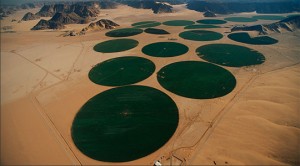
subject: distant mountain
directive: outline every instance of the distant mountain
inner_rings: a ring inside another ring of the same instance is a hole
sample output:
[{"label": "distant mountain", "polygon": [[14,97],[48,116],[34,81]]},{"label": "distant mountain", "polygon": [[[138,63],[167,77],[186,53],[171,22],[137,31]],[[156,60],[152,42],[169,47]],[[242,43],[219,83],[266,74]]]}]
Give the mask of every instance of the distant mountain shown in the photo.
[{"label": "distant mountain", "polygon": [[30,12],[29,12],[25,14],[21,20],[23,21],[34,20],[40,19],[40,16],[34,14]]},{"label": "distant mountain", "polygon": [[58,4],[52,5],[54,4],[48,5],[44,5],[38,13],[35,14],[42,17],[51,17],[55,15],[55,13],[59,12],[64,13],[70,13],[74,12],[75,13],[81,17],[96,17],[100,12],[99,7],[100,6],[93,3],[86,3],[82,2],[80,3],[72,4],[72,5],[65,3],[67,4]]},{"label": "distant mountain", "polygon": [[173,8],[170,4],[163,2],[159,2],[155,0],[122,0],[121,1],[117,1],[123,4],[127,5],[134,8],[143,9],[152,9],[154,13],[158,14],[159,13],[169,13],[173,12]]},{"label": "distant mountain", "polygon": [[295,31],[295,30],[300,28],[300,16],[293,16],[271,24],[258,25],[248,26],[236,26],[231,29],[232,32],[237,31],[258,31],[260,35],[265,35],[274,32],[280,33],[283,31]]},{"label": "distant mountain", "polygon": [[200,12],[204,12],[208,10],[209,10],[217,14],[228,14],[244,12],[252,12],[256,11],[258,13],[282,13],[299,12],[300,10],[300,1],[298,0],[251,0],[253,1],[245,0],[233,0],[229,1],[225,0],[205,0],[207,1],[201,0],[195,0],[193,1],[189,1],[187,5],[187,9],[195,10]]}]

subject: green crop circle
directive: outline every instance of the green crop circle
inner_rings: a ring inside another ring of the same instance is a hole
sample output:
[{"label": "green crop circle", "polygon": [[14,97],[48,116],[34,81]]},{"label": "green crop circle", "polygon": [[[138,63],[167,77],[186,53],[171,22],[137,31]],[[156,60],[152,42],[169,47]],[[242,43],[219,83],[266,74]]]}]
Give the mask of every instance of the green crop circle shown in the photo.
[{"label": "green crop circle", "polygon": [[185,26],[195,24],[195,22],[194,21],[186,20],[173,20],[169,21],[163,22],[164,25],[171,26]]},{"label": "green crop circle", "polygon": [[196,52],[199,57],[209,62],[215,63],[220,65],[234,67],[240,67],[245,66],[256,65],[264,63],[265,59],[265,57],[259,52],[255,50],[245,47],[236,45],[228,44],[209,44],[200,47],[196,49]]},{"label": "green crop circle", "polygon": [[236,84],[236,80],[234,76],[230,72],[223,68],[213,64],[204,62],[194,61],[184,61],[171,64],[164,67],[158,72],[157,77],[159,83],[163,87],[169,91],[178,95],[189,98],[198,99],[209,99],[223,96],[231,92],[234,88]]},{"label": "green crop circle", "polygon": [[172,136],[176,130],[179,120],[178,109],[174,101],[166,94],[154,88],[143,86],[123,86],[105,91],[93,97],[84,104],[76,115],[71,128],[71,134],[75,145],[85,155],[93,159],[106,162],[123,162],[135,160],[150,154],[162,147]]},{"label": "green crop circle", "polygon": [[93,49],[98,52],[107,53],[119,52],[129,50],[137,46],[139,42],[135,40],[131,39],[116,39],[114,40],[110,40],[99,43],[95,45]]},{"label": "green crop circle", "polygon": [[184,39],[198,41],[209,41],[218,40],[222,38],[223,36],[223,35],[217,32],[210,31],[204,30],[189,30],[191,31],[186,31],[179,34],[180,37]]},{"label": "green crop circle", "polygon": [[95,83],[100,85],[111,86],[119,86],[133,84],[141,81],[147,78],[151,75],[152,75],[155,70],[155,64],[151,61],[147,59],[139,57],[129,56],[125,56],[127,57],[122,57],[111,59],[108,60],[98,64],[90,70],[89,75],[90,80]]},{"label": "green crop circle", "polygon": [[227,21],[215,19],[202,19],[204,20],[200,20],[196,21],[197,23],[208,24],[223,24],[227,23]]},{"label": "green crop circle", "polygon": [[268,36],[264,36],[252,37],[246,32],[239,32],[237,33],[233,33],[228,35],[228,39],[229,38],[232,40],[243,43],[257,45],[269,45],[274,44],[278,42],[279,41],[275,39]]},{"label": "green crop circle", "polygon": [[145,46],[145,47],[142,48],[142,52],[147,55],[157,57],[172,57],[181,55],[187,53],[189,49],[188,47],[180,43],[174,42],[156,42],[158,43],[153,43]]},{"label": "green crop circle", "polygon": [[225,18],[225,20],[233,22],[254,22],[259,21],[255,18],[243,17],[227,17],[229,18]]},{"label": "green crop circle", "polygon": [[121,28],[123,29],[118,29],[107,32],[105,35],[111,37],[125,37],[137,35],[142,33],[143,31],[142,29],[132,28]]}]

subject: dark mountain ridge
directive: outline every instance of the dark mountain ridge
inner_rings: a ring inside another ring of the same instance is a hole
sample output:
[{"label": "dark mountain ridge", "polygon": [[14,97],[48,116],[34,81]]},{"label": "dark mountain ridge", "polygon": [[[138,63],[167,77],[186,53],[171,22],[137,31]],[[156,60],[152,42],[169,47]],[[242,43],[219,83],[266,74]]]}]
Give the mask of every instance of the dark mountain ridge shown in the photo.
[{"label": "dark mountain ridge", "polygon": [[250,26],[236,26],[231,29],[231,32],[238,31],[258,31],[260,35],[265,35],[274,32],[280,33],[283,31],[289,31],[291,32],[296,30],[300,28],[300,16],[293,16],[271,24],[256,25]]},{"label": "dark mountain ridge", "polygon": [[195,10],[200,12],[204,12],[208,10],[213,12],[217,14],[228,14],[244,12],[254,12],[267,14],[268,13],[284,13],[299,12],[300,10],[300,1],[290,0],[281,0],[273,1],[275,0],[269,1],[264,0],[260,1],[212,1],[196,0],[194,1],[189,1],[187,5],[187,9]]}]

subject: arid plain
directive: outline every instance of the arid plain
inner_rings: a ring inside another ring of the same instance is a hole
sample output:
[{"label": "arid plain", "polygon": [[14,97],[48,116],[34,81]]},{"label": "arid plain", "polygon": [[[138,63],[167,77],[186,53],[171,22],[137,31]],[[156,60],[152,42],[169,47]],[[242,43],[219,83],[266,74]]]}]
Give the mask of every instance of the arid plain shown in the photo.
[{"label": "arid plain", "polygon": [[[172,138],[165,145],[155,152],[145,157],[130,162],[116,163],[120,165],[152,165],[155,160],[161,159],[164,165],[184,163],[190,165],[296,165],[300,165],[300,35],[299,31],[292,32],[274,33],[270,36],[280,41],[273,45],[252,45],[239,43],[229,39],[226,32],[230,32],[230,27],[238,23],[231,22],[210,30],[222,33],[225,37],[216,41],[193,41],[181,39],[178,35],[185,28],[162,25],[158,26],[172,34],[162,36],[144,33],[135,36],[127,37],[139,41],[139,45],[133,49],[127,51],[115,53],[100,53],[93,50],[95,44],[112,38],[104,35],[108,30],[89,32],[85,35],[72,37],[61,37],[64,30],[80,30],[88,24],[70,24],[63,30],[51,30],[33,31],[29,30],[39,21],[10,22],[13,18],[19,21],[28,10],[21,10],[1,21],[1,26],[13,26],[14,33],[1,33],[1,164],[8,165],[45,165],[112,165],[117,164],[97,161],[86,156],[79,151],[74,144],[71,135],[71,125],[76,114],[85,102],[97,94],[112,87],[97,85],[89,80],[88,73],[92,67],[99,63],[112,58],[131,55],[144,57],[154,62],[156,66],[155,73],[145,80],[136,84],[154,87],[169,95],[176,103],[179,110],[179,122],[178,127]],[[266,59],[264,63],[260,65],[239,68],[233,67],[224,67],[234,75],[237,81],[235,89],[226,96],[218,98],[201,100],[185,98],[174,94],[163,88],[156,79],[156,73],[163,67],[174,62],[190,60],[199,61],[204,61],[196,55],[195,50],[200,46],[211,43],[225,43],[239,45],[254,49],[262,53]],[[202,13],[186,9],[183,5],[175,5],[175,13],[161,14],[153,14],[151,10],[120,6],[116,9],[101,10],[98,19],[105,18],[120,24],[120,28],[131,27],[132,22],[147,21],[190,20],[194,21],[204,19]],[[140,51],[145,45],[160,41],[167,41],[171,38],[177,38],[176,42],[182,43],[189,47],[189,51],[184,55],[166,58],[152,57],[144,54]],[[259,21],[245,24],[269,23],[273,21]],[[237,15],[252,16],[256,13],[243,13]],[[217,19],[222,19],[229,16],[221,16]],[[37,12],[39,8],[32,11]]]}]

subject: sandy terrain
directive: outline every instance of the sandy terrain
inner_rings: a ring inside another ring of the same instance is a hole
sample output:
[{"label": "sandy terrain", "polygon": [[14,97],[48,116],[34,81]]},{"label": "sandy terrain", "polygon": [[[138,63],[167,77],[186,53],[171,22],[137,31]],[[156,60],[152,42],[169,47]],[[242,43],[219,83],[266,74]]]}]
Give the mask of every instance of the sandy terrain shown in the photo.
[{"label": "sandy terrain", "polygon": [[[299,73],[300,67],[300,32],[270,35],[279,40],[278,44],[266,46],[256,46],[239,43],[230,40],[225,36],[220,41],[204,42],[190,41],[179,38],[178,34],[184,31],[183,27],[170,27],[162,25],[158,26],[172,33],[164,37],[144,33],[136,36],[128,37],[139,41],[138,47],[124,52],[103,54],[94,51],[93,46],[99,42],[112,39],[103,35],[108,31],[90,32],[84,36],[68,37],[59,37],[65,30],[79,30],[88,25],[68,25],[67,29],[59,31],[30,31],[31,27],[36,24],[39,20],[18,23],[10,21],[13,17],[18,20],[28,11],[20,11],[1,22],[1,27],[12,25],[15,33],[1,33],[1,164],[12,165],[48,164],[53,165],[107,165],[116,163],[107,163],[94,160],[87,157],[78,150],[72,141],[70,128],[75,115],[83,104],[92,97],[97,94],[111,88],[94,84],[88,78],[87,74],[94,65],[110,58],[131,55],[146,57],[155,63],[157,72],[163,67],[170,63],[187,60],[204,61],[195,54],[195,49],[202,45],[210,43],[228,43],[240,45],[255,49],[263,53],[267,61],[262,65],[238,68],[224,67],[233,73],[237,80],[236,88],[228,95],[215,99],[201,100],[189,99],[175,95],[161,87],[156,79],[156,74],[137,84],[151,86],[160,90],[172,97],[179,109],[179,125],[173,137],[160,149],[146,157],[133,161],[119,164],[134,164],[153,165],[154,161],[164,156],[162,162],[167,165],[180,163],[200,165],[228,164],[265,165],[285,164],[300,165],[300,122],[300,93],[299,89],[300,77]],[[179,19],[198,20],[204,17],[201,13],[185,9],[182,5],[175,6],[177,13],[154,15],[151,10],[135,9],[121,5],[118,9],[103,10],[99,18],[106,18],[115,21],[123,27],[128,27],[135,22],[151,20],[162,21]],[[168,58],[160,58],[144,55],[141,51],[142,47],[150,43],[161,41],[168,41],[168,38],[176,38],[176,41],[189,46],[189,52],[181,56]],[[211,29],[225,34],[231,30],[227,28]],[[223,27],[230,27],[235,23],[228,23]],[[255,13],[244,13],[250,15]]]}]

